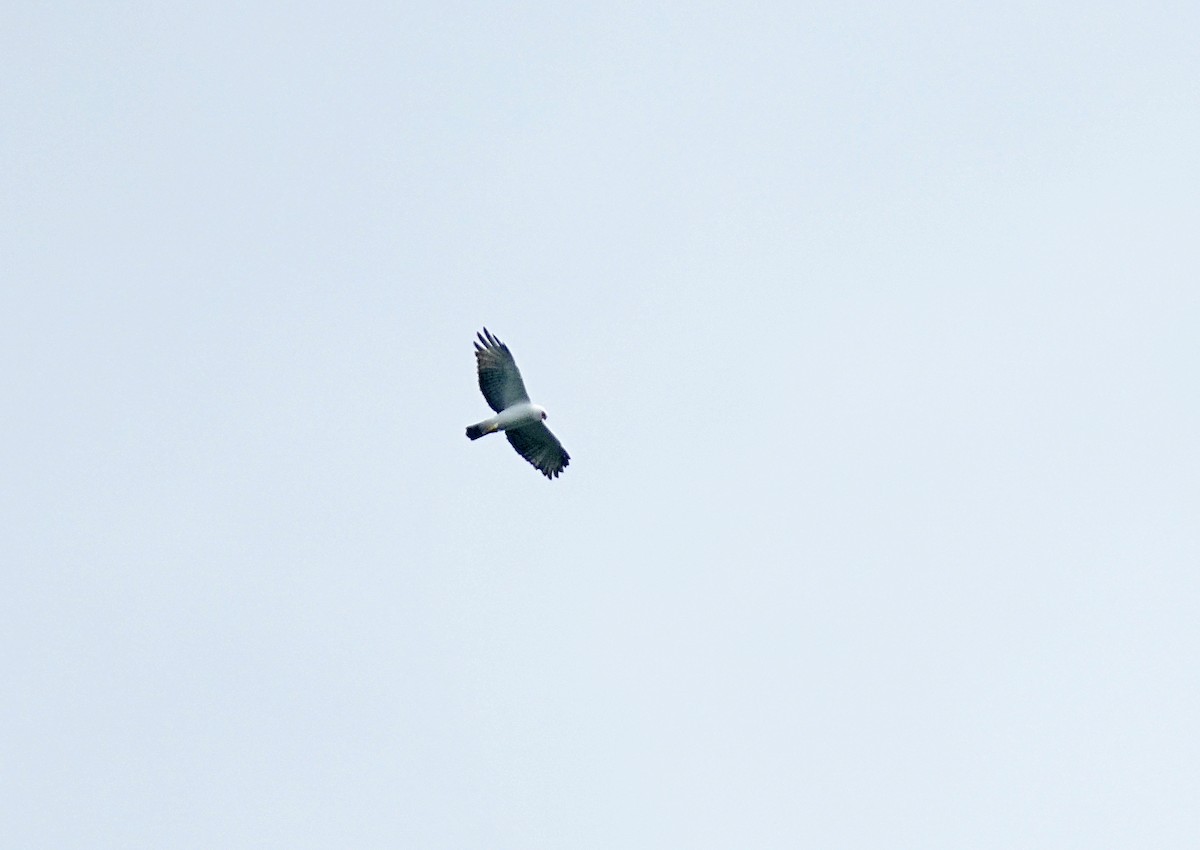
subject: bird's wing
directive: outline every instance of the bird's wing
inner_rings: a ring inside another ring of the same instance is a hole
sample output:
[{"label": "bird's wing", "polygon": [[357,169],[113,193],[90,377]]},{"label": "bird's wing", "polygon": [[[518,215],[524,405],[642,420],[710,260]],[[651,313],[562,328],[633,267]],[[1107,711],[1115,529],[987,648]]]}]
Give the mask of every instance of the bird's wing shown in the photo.
[{"label": "bird's wing", "polygon": [[496,412],[500,412],[514,404],[530,400],[515,362],[507,346],[485,329],[478,336],[479,342],[474,342],[480,389],[490,407]]},{"label": "bird's wing", "polygon": [[549,478],[557,477],[569,463],[570,457],[559,441],[541,421],[532,424],[506,430],[505,435],[516,451],[536,468]]}]

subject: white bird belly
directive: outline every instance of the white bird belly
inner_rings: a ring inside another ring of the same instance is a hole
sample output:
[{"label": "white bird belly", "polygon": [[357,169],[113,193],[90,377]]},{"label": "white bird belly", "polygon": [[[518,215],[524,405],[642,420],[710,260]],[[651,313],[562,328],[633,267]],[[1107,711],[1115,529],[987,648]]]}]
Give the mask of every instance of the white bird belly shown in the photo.
[{"label": "white bird belly", "polygon": [[501,430],[518,427],[540,421],[542,417],[542,410],[532,403],[524,402],[512,406],[499,413],[494,419],[496,429]]}]

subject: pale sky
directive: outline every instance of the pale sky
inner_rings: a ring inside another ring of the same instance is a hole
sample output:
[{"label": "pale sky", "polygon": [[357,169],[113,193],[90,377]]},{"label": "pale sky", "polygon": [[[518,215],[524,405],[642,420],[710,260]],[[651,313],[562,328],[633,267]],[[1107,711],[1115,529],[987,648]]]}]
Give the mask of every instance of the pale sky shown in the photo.
[{"label": "pale sky", "polygon": [[[3,389],[0,509],[0,846],[16,848],[397,848],[467,850],[679,848],[1193,848],[1200,845],[1200,57],[1196,3],[849,4],[17,3],[8,3],[0,32],[0,368]],[[506,341],[573,462],[548,482],[497,436],[469,443],[462,429],[490,413],[476,386],[471,339],[484,324]]]}]

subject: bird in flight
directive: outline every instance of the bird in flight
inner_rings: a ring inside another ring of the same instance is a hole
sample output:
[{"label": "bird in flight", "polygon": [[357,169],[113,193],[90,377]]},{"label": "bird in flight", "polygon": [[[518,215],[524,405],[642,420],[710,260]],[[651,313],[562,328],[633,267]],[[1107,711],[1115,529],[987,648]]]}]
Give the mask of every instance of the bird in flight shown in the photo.
[{"label": "bird in flight", "polygon": [[472,441],[501,429],[517,452],[549,479],[558,476],[569,463],[570,457],[544,423],[548,416],[544,408],[531,402],[518,368],[508,347],[484,328],[474,343],[480,389],[487,403],[498,414],[466,428],[466,435]]}]

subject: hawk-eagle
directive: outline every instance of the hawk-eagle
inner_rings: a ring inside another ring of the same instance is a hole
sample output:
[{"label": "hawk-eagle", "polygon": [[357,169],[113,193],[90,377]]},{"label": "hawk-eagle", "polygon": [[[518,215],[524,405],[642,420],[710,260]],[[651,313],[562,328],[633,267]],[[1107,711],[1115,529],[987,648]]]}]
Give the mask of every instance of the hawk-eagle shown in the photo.
[{"label": "hawk-eagle", "polygon": [[558,476],[569,463],[569,455],[544,423],[548,413],[539,405],[531,403],[519,371],[509,348],[485,328],[474,343],[480,389],[487,403],[498,414],[466,428],[467,437],[473,440],[502,429],[516,451],[549,479]]}]

